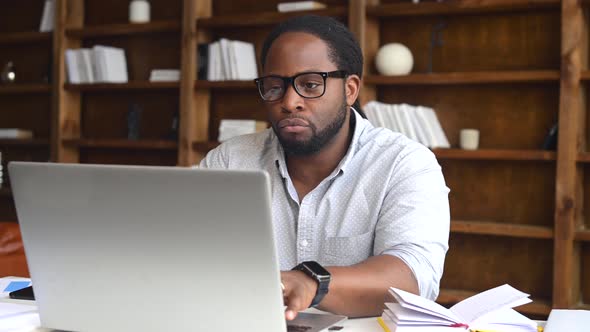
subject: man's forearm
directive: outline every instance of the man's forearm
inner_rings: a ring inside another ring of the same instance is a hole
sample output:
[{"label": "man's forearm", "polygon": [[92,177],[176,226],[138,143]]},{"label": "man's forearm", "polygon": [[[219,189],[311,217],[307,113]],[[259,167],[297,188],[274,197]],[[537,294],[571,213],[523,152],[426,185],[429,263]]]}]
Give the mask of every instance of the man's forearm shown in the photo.
[{"label": "man's forearm", "polygon": [[389,287],[396,287],[417,294],[419,293],[418,285],[409,267],[398,258],[390,255],[372,256],[361,263],[347,267],[327,267],[332,275],[329,292],[323,300],[318,308],[324,310],[353,317],[381,315],[387,296]]}]

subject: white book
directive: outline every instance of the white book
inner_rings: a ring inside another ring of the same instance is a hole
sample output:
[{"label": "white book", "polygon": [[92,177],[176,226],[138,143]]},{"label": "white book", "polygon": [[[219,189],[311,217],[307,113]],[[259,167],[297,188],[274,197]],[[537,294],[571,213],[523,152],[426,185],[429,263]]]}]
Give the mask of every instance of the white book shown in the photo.
[{"label": "white book", "polygon": [[410,110],[411,106],[407,104],[402,104],[398,106],[399,108],[399,114],[403,122],[404,126],[407,131],[406,137],[407,136],[414,141],[418,141],[418,140],[411,117],[412,115]]},{"label": "white book", "polygon": [[425,132],[425,130],[423,126],[422,120],[419,118],[418,113],[419,112],[417,107],[411,107],[408,112],[410,116],[412,123],[417,139],[418,142],[428,147],[430,146],[429,144],[429,140]]},{"label": "white book", "polygon": [[219,41],[209,44],[208,53],[209,51],[208,58],[208,73],[207,79],[211,81],[217,81],[222,80],[221,73],[220,60],[221,54],[220,49],[220,45]]},{"label": "white book", "polygon": [[53,0],[45,0],[40,25],[40,32],[48,32],[52,31],[54,27],[55,15],[55,1]]},{"label": "white book", "polygon": [[65,50],[65,60],[68,82],[72,84],[81,84],[80,78],[80,74],[77,63],[76,50],[70,49]]},{"label": "white book", "polygon": [[388,128],[395,132],[401,132],[400,127],[397,122],[394,114],[395,110],[394,109],[394,105],[388,104],[384,104],[382,107],[383,110],[382,113],[384,116],[384,118],[388,124],[387,123],[387,128]]},{"label": "white book", "polygon": [[123,49],[107,46],[97,45],[94,47],[95,53],[95,60],[102,75],[102,82],[109,83],[124,83],[128,82],[128,77],[125,53]]},{"label": "white book", "polygon": [[393,110],[392,114],[394,115],[395,122],[399,131],[399,132],[408,137],[409,137],[409,130],[410,129],[406,128],[406,124],[402,118],[400,106],[399,104],[395,104],[393,105],[392,106]]},{"label": "white book", "polygon": [[321,9],[326,8],[326,5],[320,2],[314,1],[297,1],[295,2],[290,2],[280,3],[276,6],[279,12],[284,12],[299,11],[308,10]]},{"label": "white book", "polygon": [[233,79],[232,74],[230,56],[230,41],[222,37],[219,41],[220,48],[221,52],[222,74],[222,80],[231,80]]},{"label": "white book", "polygon": [[241,80],[250,80],[254,79],[258,77],[258,73],[255,50],[254,44],[248,42],[240,41],[233,41],[233,45],[235,52],[235,57],[237,61],[237,75],[236,79]]},{"label": "white book", "polygon": [[450,148],[449,142],[434,110],[431,108],[424,107],[425,113],[428,120],[432,128],[435,135],[437,144],[432,148],[436,147],[445,148]]},{"label": "white book", "polygon": [[430,124],[430,122],[426,115],[426,111],[424,107],[417,107],[415,110],[415,115],[417,119],[420,123],[423,133],[425,137],[425,141],[424,145],[428,147],[433,148],[438,147],[434,130]]},{"label": "white book", "polygon": [[83,49],[78,50],[80,57],[82,61],[82,66],[85,78],[85,83],[95,83],[96,81],[95,76],[94,78],[93,63],[93,52],[92,50],[87,48],[83,48]]},{"label": "white book", "polygon": [[371,101],[364,105],[363,109],[368,121],[375,127],[379,127],[377,125],[376,114],[375,114],[377,106],[378,103],[375,101]]},{"label": "white book", "polygon": [[393,331],[403,332],[422,331],[454,331],[467,329],[472,330],[493,330],[511,332],[537,331],[537,324],[533,321],[515,311],[512,308],[531,302],[529,295],[506,284],[501,286],[479,293],[460,302],[448,309],[430,300],[396,288],[390,288],[389,292],[396,301],[391,303],[386,303],[386,308],[381,318],[386,325]]},{"label": "white book", "polygon": [[27,130],[18,128],[0,128],[0,139],[29,139],[33,138],[33,133],[31,130]]},{"label": "white book", "polygon": [[158,81],[179,81],[180,79],[180,70],[174,69],[154,69],[150,71],[150,74],[149,81],[157,82]]}]

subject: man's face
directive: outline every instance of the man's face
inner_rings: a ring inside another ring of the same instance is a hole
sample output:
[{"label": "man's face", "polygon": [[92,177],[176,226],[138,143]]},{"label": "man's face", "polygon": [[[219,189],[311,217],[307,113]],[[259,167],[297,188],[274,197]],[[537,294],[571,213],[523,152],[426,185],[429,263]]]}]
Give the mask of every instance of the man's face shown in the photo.
[{"label": "man's face", "polygon": [[[348,118],[347,105],[343,78],[327,78],[325,82],[325,94],[318,98],[310,99],[300,96],[294,89],[292,85],[287,86],[284,97],[274,102],[265,102],[271,125],[286,153],[298,155],[310,155],[316,153],[332,141]],[[290,77],[303,72],[331,72],[339,69],[329,58],[328,53],[329,49],[324,41],[310,34],[298,32],[290,32],[282,35],[274,41],[267,55],[263,76],[270,75],[276,75]]]}]

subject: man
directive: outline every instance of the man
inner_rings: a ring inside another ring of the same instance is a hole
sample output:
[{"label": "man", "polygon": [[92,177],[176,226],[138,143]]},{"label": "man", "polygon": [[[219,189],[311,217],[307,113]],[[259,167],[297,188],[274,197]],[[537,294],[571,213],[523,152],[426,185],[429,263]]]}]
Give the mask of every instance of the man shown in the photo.
[{"label": "man", "polygon": [[358,113],[358,95],[361,82],[363,62],[360,47],[348,29],[336,20],[317,16],[304,16],[288,20],[273,30],[264,43],[261,54],[263,74],[256,82],[272,128],[260,133],[238,137],[228,141],[209,153],[199,166],[208,168],[263,169],[269,173],[272,183],[273,219],[281,269],[287,319],[293,319],[297,312],[313,305],[320,309],[350,316],[372,316],[381,315],[389,286],[393,286],[433,299],[437,296],[445,255],[448,248],[449,220],[448,191],[439,166],[432,152],[423,146],[401,135],[382,128],[375,128]]}]

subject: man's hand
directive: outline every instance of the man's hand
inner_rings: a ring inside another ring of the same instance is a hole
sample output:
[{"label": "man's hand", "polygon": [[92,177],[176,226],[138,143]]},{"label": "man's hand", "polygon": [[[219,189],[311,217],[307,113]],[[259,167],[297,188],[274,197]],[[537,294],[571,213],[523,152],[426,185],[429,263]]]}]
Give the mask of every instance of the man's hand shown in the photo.
[{"label": "man's hand", "polygon": [[305,274],[301,271],[281,271],[281,277],[284,288],[283,293],[284,303],[287,307],[285,314],[286,320],[294,320],[298,312],[307,309],[311,304],[316,294],[318,285],[317,282]]}]

